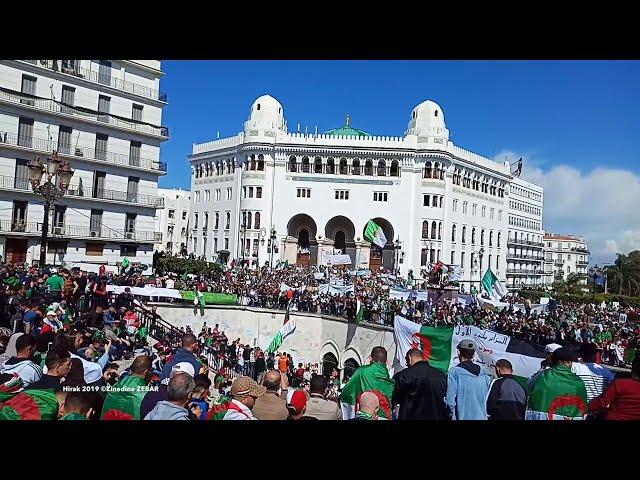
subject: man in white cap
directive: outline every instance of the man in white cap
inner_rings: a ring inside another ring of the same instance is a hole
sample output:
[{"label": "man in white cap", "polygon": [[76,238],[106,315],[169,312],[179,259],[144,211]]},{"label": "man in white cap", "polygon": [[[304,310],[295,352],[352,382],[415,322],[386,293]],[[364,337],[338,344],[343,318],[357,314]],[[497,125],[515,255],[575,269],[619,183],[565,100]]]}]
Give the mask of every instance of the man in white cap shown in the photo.
[{"label": "man in white cap", "polygon": [[186,373],[192,377],[195,377],[195,370],[192,364],[188,362],[179,362],[173,366],[168,377],[161,382],[157,390],[151,390],[146,393],[140,405],[140,418],[145,418],[148,413],[161,401],[168,401],[168,385],[172,377],[179,373]]},{"label": "man in white cap", "polygon": [[533,375],[527,382],[527,394],[531,394],[535,385],[535,383],[541,374],[545,369],[551,368],[552,364],[552,355],[554,351],[562,347],[562,346],[556,343],[551,343],[545,346],[545,359],[541,362],[541,366],[540,370]]}]

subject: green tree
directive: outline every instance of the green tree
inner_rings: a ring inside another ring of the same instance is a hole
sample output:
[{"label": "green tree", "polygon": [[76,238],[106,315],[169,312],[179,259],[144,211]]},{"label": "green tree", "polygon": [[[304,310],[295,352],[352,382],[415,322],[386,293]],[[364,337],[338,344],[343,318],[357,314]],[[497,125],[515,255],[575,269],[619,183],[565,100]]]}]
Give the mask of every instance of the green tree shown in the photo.
[{"label": "green tree", "polygon": [[607,279],[613,289],[617,289],[620,296],[624,293],[628,295],[636,295],[640,293],[640,251],[636,250],[626,255],[618,253],[614,264],[606,268]]}]

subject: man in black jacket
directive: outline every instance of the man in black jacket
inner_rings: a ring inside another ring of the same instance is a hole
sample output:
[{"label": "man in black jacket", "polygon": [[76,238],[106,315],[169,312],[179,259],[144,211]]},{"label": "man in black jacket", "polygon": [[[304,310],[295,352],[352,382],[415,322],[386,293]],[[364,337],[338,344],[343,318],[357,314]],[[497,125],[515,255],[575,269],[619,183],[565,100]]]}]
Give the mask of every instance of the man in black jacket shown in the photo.
[{"label": "man in black jacket", "polygon": [[431,366],[427,361],[423,360],[422,352],[417,349],[411,349],[407,352],[406,361],[408,367],[394,375],[395,386],[392,401],[393,405],[400,404],[398,420],[446,420],[450,418],[449,413],[444,401],[447,389],[447,378],[445,374]]},{"label": "man in black jacket", "polygon": [[490,420],[524,420],[527,401],[527,396],[523,387],[514,379],[512,365],[507,359],[501,359],[496,362],[495,368],[498,378],[492,382],[487,400],[487,414]]}]

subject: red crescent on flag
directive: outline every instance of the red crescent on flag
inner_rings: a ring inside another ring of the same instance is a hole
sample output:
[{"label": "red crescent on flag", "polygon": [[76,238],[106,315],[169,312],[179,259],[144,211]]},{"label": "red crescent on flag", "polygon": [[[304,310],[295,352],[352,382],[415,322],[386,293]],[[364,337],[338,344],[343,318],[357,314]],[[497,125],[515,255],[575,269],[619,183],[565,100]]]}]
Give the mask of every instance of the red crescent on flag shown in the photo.
[{"label": "red crescent on flag", "polygon": [[423,360],[429,360],[431,356],[432,352],[432,344],[430,339],[426,335],[419,333],[414,333],[412,336],[413,343],[412,348],[418,348],[418,343],[420,346],[421,351],[422,349]]},{"label": "red crescent on flag", "polygon": [[548,412],[548,420],[553,420],[553,415],[561,409],[561,408],[570,407],[572,406],[578,408],[580,412],[584,415],[587,410],[586,405],[583,399],[577,396],[573,395],[564,395],[556,398],[552,401],[549,407]]},{"label": "red crescent on flag", "polygon": [[31,396],[24,393],[19,393],[19,394],[5,402],[2,406],[13,408],[21,417],[22,420],[41,420],[41,414],[40,409],[36,401]]},{"label": "red crescent on flag", "polygon": [[102,420],[134,420],[133,415],[114,409],[109,410],[103,415]]}]

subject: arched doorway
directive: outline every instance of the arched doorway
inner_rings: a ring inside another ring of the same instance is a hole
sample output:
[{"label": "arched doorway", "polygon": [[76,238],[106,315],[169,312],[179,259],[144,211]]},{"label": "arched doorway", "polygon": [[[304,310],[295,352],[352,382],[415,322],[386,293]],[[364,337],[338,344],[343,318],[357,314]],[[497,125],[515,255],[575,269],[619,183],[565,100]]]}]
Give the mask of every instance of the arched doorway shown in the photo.
[{"label": "arched doorway", "polygon": [[[370,250],[370,263],[369,267],[372,271],[376,271],[383,267],[387,269],[391,269],[395,268],[394,263],[394,247],[393,243],[394,239],[394,230],[390,222],[383,218],[377,217],[372,219],[377,225],[381,227],[388,242],[382,247],[372,243]],[[369,241],[371,240],[364,236],[366,229],[366,223],[363,229],[363,238]]]},{"label": "arched doorway", "polygon": [[338,361],[333,353],[326,353],[322,358],[322,374],[326,379],[330,379],[332,371],[334,368],[338,369]]},{"label": "arched doorway", "polygon": [[332,218],[328,221],[325,227],[325,237],[334,241],[334,249],[340,249],[344,254],[348,254],[350,257],[352,262],[355,263],[355,257],[356,249],[354,240],[355,234],[355,227],[350,219],[344,216],[340,215]]},{"label": "arched doorway", "polygon": [[308,214],[297,214],[288,221],[287,232],[288,236],[293,237],[297,239],[297,244],[296,263],[306,265],[315,264],[317,260],[317,240],[316,242],[317,227],[315,222]]},{"label": "arched doorway", "polygon": [[343,371],[344,369],[344,374],[343,379],[348,380],[360,366],[356,360],[352,358],[351,358],[346,360],[345,359]]}]

